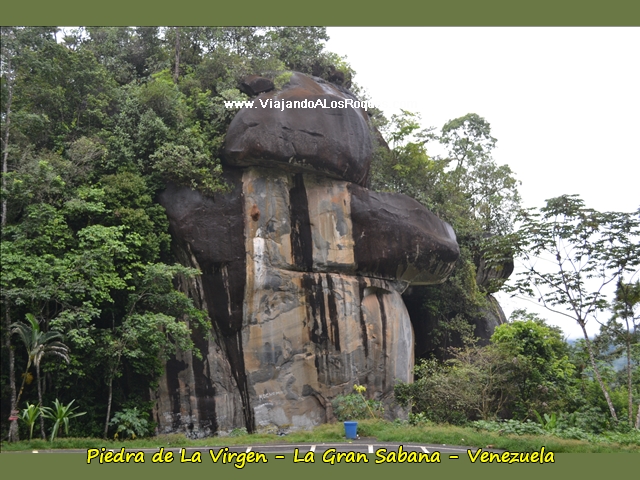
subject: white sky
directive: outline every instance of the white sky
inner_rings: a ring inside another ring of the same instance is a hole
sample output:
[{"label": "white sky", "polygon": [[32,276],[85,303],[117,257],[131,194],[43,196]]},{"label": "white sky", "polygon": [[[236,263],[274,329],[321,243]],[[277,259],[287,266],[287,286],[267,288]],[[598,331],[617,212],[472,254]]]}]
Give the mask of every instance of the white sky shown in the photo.
[{"label": "white sky", "polygon": [[[520,191],[525,207],[542,207],[546,199],[564,194],[579,194],[589,207],[599,210],[634,211],[640,206],[640,35],[640,28],[505,28],[473,27],[469,28],[427,27],[396,28],[388,27],[329,27],[327,49],[344,56],[357,73],[355,79],[388,118],[401,109],[421,113],[423,125],[440,128],[446,121],[474,112],[490,122],[493,136],[498,139],[493,158],[500,164],[508,164],[522,183]],[[508,317],[514,308],[526,308],[561,326],[569,337],[582,336],[578,327],[524,301],[515,301],[502,294],[499,299]],[[597,323],[590,321],[590,334],[598,332]]]}]

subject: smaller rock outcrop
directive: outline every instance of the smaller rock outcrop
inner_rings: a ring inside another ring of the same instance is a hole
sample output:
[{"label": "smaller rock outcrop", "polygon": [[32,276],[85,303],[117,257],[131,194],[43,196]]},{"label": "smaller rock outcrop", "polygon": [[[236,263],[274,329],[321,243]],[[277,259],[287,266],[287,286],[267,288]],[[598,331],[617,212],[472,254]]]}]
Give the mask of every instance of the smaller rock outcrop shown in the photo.
[{"label": "smaller rock outcrop", "polygon": [[489,293],[496,293],[513,272],[514,268],[514,263],[512,259],[507,260],[497,265],[489,266],[484,258],[480,258],[477,262],[476,267],[476,283],[485,291]]},{"label": "smaller rock outcrop", "polygon": [[249,75],[242,80],[239,86],[240,91],[252,97],[257,95],[261,93],[268,92],[275,88],[274,83],[270,80],[266,78],[255,75]]}]

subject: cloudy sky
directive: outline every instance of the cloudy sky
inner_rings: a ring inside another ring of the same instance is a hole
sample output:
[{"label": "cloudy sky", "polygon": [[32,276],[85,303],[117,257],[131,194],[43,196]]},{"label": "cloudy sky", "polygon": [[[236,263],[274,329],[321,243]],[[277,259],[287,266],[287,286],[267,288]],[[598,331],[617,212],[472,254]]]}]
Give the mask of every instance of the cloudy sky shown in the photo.
[{"label": "cloudy sky", "polygon": [[[421,113],[423,125],[440,127],[449,120],[473,112],[490,121],[493,136],[498,139],[493,158],[500,164],[508,164],[522,183],[520,190],[525,207],[541,207],[546,199],[564,194],[579,194],[589,207],[599,210],[634,211],[640,206],[640,65],[638,52],[640,28],[499,28],[477,27],[467,28],[425,27],[413,28],[331,27],[327,49],[345,56],[356,72],[356,81],[388,117],[402,109]],[[566,336],[581,336],[578,327],[540,310],[550,322],[563,326]],[[515,308],[536,309],[532,304],[502,296],[500,301],[508,315]],[[597,332],[597,324],[591,320],[590,333]]]}]

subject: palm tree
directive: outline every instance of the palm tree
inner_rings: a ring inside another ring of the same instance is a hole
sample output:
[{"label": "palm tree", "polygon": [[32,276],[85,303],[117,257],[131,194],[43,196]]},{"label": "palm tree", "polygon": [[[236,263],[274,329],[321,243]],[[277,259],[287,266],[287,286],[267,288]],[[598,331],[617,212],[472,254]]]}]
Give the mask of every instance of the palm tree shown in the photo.
[{"label": "palm tree", "polygon": [[[62,333],[54,331],[42,332],[38,322],[32,313],[25,316],[31,325],[21,322],[16,322],[11,325],[11,334],[17,334],[20,338],[25,346],[28,358],[25,372],[20,390],[14,408],[15,409],[18,404],[23,391],[27,374],[32,364],[35,366],[39,403],[42,406],[42,394],[40,376],[40,364],[44,355],[55,355],[60,357],[68,363],[70,362],[69,353],[69,347],[60,341],[64,339]],[[41,434],[43,439],[46,438],[44,427],[44,419],[40,415]]]}]

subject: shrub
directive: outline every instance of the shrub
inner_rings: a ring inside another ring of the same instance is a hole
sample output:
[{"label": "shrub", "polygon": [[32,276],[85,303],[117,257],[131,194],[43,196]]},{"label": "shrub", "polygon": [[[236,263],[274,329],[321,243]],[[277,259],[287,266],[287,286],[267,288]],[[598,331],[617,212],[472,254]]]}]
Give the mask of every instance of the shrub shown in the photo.
[{"label": "shrub", "polygon": [[244,427],[240,427],[242,428],[234,428],[229,434],[230,437],[239,437],[243,436],[248,435],[248,430]]},{"label": "shrub", "polygon": [[485,430],[506,435],[544,435],[548,433],[539,425],[529,420],[524,422],[517,420],[509,419],[511,420],[497,421],[485,421],[483,420],[471,422],[471,426],[479,430]]},{"label": "shrub", "polygon": [[40,416],[42,412],[39,405],[31,404],[27,403],[26,402],[27,408],[23,409],[21,413],[20,419],[26,424],[29,429],[29,439],[32,439],[34,425],[36,421]]},{"label": "shrub", "polygon": [[66,405],[61,404],[58,399],[55,399],[53,408],[47,407],[42,407],[41,409],[43,417],[54,420],[55,421],[51,431],[50,441],[53,441],[56,437],[59,431],[61,425],[64,425],[65,433],[68,436],[69,420],[73,418],[87,414],[84,412],[76,412],[78,407],[71,407],[75,400],[72,400]]},{"label": "shrub", "polygon": [[378,418],[382,417],[384,410],[381,402],[374,400],[366,400],[362,392],[366,391],[366,387],[359,385],[354,385],[354,389],[357,393],[345,395],[338,395],[332,402],[334,413],[339,421],[358,420],[368,418]]},{"label": "shrub", "polygon": [[142,437],[148,434],[148,413],[138,411],[137,407],[132,408],[126,408],[114,414],[114,415],[109,424],[117,427],[113,438],[119,438],[121,434],[126,438],[134,439],[138,437]]}]

